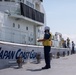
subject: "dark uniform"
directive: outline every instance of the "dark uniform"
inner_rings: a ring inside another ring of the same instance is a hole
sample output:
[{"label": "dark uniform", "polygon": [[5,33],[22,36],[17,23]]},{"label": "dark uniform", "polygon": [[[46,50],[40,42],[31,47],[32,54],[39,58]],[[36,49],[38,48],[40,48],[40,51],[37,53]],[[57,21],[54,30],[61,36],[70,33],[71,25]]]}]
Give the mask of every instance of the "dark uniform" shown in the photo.
[{"label": "dark uniform", "polygon": [[75,52],[74,48],[75,46],[74,42],[72,40],[72,54],[76,53]]},{"label": "dark uniform", "polygon": [[45,39],[47,40],[43,41],[44,50],[44,54],[45,62],[46,63],[45,67],[41,68],[43,69],[47,69],[51,67],[50,64],[50,56],[51,44],[51,34],[49,33],[45,33],[44,35],[44,39]]}]

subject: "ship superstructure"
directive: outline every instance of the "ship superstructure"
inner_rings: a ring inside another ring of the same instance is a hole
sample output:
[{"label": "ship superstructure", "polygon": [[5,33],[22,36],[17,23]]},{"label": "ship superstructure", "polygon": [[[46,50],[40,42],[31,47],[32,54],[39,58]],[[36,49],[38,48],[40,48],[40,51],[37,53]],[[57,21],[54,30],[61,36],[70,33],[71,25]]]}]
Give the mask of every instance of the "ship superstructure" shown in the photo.
[{"label": "ship superstructure", "polygon": [[43,27],[44,27],[46,23],[45,19],[46,21],[45,17],[45,13],[42,3],[44,1],[40,0],[0,0],[0,39],[1,41],[5,41],[15,43],[27,44],[36,45],[37,43],[36,39],[41,38],[43,34]]}]

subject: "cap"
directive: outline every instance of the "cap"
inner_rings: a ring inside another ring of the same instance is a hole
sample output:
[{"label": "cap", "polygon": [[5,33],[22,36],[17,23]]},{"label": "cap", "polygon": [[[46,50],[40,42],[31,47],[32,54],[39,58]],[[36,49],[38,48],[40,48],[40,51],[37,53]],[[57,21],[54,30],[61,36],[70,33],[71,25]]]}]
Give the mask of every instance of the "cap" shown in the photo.
[{"label": "cap", "polygon": [[50,27],[46,26],[45,25],[44,31],[47,30],[49,30],[50,32]]}]

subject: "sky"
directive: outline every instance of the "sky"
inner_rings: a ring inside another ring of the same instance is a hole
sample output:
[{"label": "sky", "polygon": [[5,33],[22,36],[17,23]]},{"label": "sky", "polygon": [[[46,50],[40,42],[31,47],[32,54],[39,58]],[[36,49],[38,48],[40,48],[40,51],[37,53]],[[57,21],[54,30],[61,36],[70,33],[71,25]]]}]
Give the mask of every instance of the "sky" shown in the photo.
[{"label": "sky", "polygon": [[51,31],[54,35],[55,32],[59,32],[62,33],[62,34],[65,40],[67,37],[68,37],[76,43],[76,0],[43,0],[43,5],[45,10],[46,16],[46,25],[49,26],[50,26]]}]

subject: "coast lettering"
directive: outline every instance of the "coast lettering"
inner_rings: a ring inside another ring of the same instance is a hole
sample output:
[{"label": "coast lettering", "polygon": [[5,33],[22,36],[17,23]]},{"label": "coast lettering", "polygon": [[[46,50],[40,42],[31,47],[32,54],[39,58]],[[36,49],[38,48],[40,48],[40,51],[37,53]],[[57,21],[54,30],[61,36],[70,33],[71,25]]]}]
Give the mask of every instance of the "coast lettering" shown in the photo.
[{"label": "coast lettering", "polygon": [[0,59],[17,59],[18,56],[22,56],[23,59],[29,59],[27,58],[34,59],[36,56],[36,52],[33,51],[35,50],[33,50],[29,52],[21,51],[23,50],[19,49],[17,51],[13,51],[9,50],[11,51],[7,50],[2,50],[1,46],[0,49]]}]

